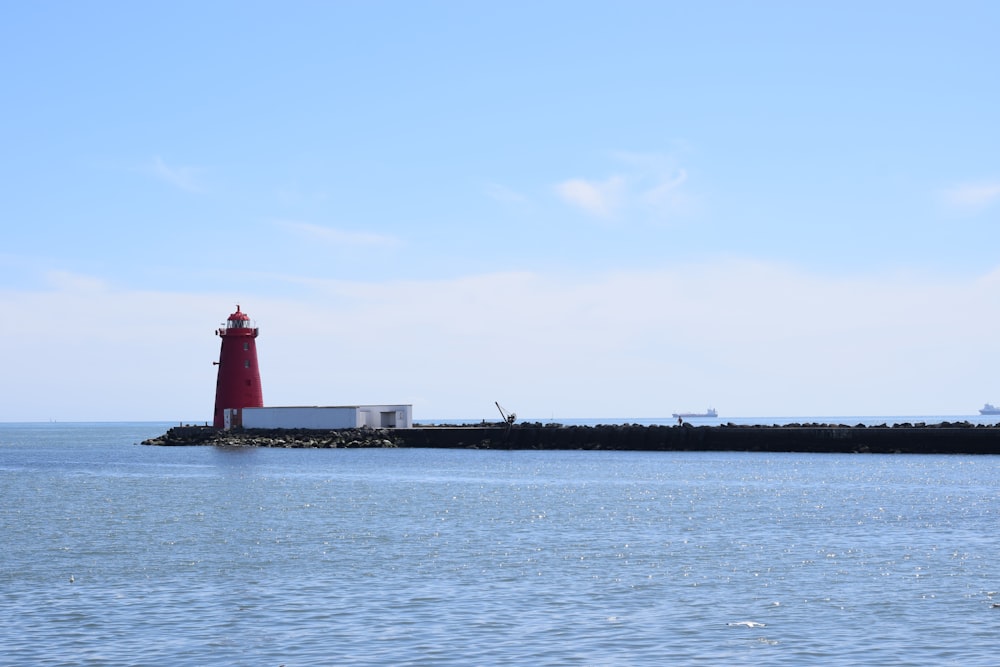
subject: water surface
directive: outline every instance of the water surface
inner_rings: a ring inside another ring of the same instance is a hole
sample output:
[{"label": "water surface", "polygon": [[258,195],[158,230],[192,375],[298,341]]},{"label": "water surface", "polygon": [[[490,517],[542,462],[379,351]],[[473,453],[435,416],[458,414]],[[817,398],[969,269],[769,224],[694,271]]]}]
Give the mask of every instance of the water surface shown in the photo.
[{"label": "water surface", "polygon": [[0,527],[0,653],[10,665],[368,665],[957,664],[995,665],[1000,599],[997,563],[1000,459],[994,457],[771,454],[411,450],[305,450],[142,447],[137,442],[165,431],[169,424],[0,425]]}]

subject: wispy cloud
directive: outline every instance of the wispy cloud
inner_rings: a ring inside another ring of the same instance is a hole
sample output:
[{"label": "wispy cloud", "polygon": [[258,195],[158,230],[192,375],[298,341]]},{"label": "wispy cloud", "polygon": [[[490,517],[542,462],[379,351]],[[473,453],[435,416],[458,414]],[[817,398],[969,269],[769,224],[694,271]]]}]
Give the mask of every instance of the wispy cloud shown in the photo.
[{"label": "wispy cloud", "polygon": [[622,206],[626,185],[626,179],[622,176],[613,176],[603,181],[599,181],[580,179],[573,179],[562,182],[555,186],[557,194],[566,202],[593,216],[603,218],[611,218],[618,214]]},{"label": "wispy cloud", "polygon": [[169,165],[159,156],[155,156],[149,166],[150,171],[160,180],[187,192],[203,192],[203,187],[199,180],[199,174],[203,171],[200,167],[186,166],[175,166]]},{"label": "wispy cloud", "polygon": [[54,270],[46,273],[45,277],[48,285],[60,291],[77,293],[82,292],[100,292],[106,290],[108,286],[106,281],[98,277],[75,273],[63,270]]},{"label": "wispy cloud", "polygon": [[400,245],[400,239],[393,236],[366,232],[348,231],[305,222],[285,220],[280,220],[275,223],[281,227],[295,233],[326,242],[339,245],[362,246],[379,246],[383,247]]},{"label": "wispy cloud", "polygon": [[495,200],[507,203],[521,204],[528,201],[526,196],[504,185],[495,183],[486,184],[485,190],[485,194],[489,197]]},{"label": "wispy cloud", "polygon": [[691,196],[683,189],[688,180],[688,171],[676,165],[673,158],[661,155],[619,152],[613,155],[616,162],[624,164],[625,169],[605,179],[593,179],[573,178],[557,184],[555,190],[560,199],[592,216],[607,219],[615,219],[634,214],[661,219],[670,217],[690,208]]},{"label": "wispy cloud", "polygon": [[967,211],[978,211],[988,207],[1000,200],[1000,181],[959,184],[947,189],[942,192],[942,197],[946,204],[957,209]]},{"label": "wispy cloud", "polygon": [[675,208],[682,203],[683,196],[680,189],[689,178],[685,169],[678,169],[674,174],[661,177],[655,184],[642,192],[642,199],[647,203],[658,208],[664,207]]}]

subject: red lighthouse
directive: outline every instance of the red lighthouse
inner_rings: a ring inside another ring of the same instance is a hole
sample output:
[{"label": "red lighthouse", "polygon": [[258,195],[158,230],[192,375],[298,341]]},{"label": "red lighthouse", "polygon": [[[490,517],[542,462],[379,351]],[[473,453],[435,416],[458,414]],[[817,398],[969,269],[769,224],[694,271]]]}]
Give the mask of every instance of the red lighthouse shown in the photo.
[{"label": "red lighthouse", "polygon": [[255,340],[259,332],[258,328],[250,326],[250,318],[237,306],[237,311],[229,316],[225,328],[216,329],[216,333],[221,339],[221,347],[218,365],[217,385],[213,426],[217,428],[225,428],[225,410],[234,408],[255,407],[263,407],[262,391],[258,366]]}]

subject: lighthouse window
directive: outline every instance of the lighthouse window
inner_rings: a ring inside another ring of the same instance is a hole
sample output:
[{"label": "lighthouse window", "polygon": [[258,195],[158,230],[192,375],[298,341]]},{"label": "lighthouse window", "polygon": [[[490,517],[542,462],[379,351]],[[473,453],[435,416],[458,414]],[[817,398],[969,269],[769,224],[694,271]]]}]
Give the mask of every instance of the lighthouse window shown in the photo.
[{"label": "lighthouse window", "polygon": [[244,351],[248,351],[249,349],[249,344],[248,342],[244,342],[243,345],[243,349]]},{"label": "lighthouse window", "polygon": [[250,368],[250,361],[248,360],[244,360],[244,368]]}]

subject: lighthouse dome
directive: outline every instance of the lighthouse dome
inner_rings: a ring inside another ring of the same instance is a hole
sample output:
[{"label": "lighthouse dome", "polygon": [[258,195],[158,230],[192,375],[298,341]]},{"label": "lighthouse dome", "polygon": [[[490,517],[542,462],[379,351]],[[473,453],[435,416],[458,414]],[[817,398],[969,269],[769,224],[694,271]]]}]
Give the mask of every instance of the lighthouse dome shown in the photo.
[{"label": "lighthouse dome", "polygon": [[227,322],[227,329],[238,328],[240,329],[245,328],[249,328],[250,317],[241,311],[238,304],[236,311],[229,316]]}]

